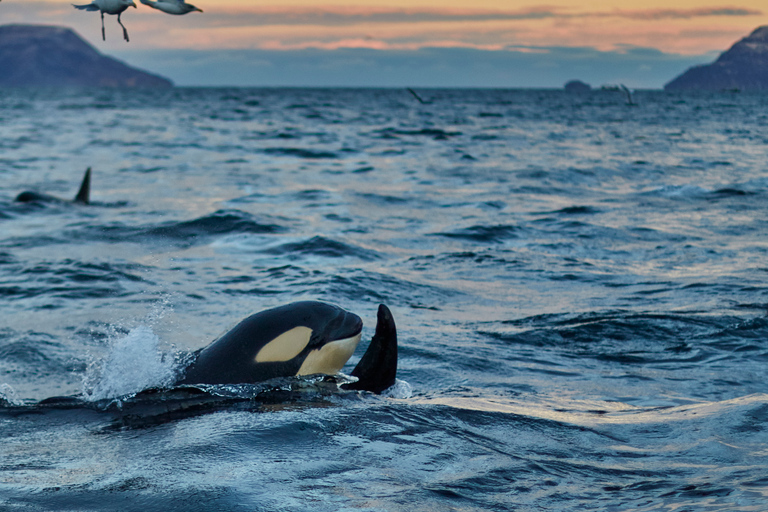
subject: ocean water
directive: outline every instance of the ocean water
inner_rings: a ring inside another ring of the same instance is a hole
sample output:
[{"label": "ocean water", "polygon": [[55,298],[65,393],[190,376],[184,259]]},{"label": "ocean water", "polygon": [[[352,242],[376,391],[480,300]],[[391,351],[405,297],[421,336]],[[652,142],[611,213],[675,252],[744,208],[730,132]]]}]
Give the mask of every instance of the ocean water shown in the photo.
[{"label": "ocean water", "polygon": [[[472,90],[418,90],[422,104],[405,90],[177,89],[158,91],[2,91],[0,104],[0,509],[12,511],[475,511],[762,511],[768,508],[768,173],[768,96],[730,93],[685,95],[640,90],[632,107],[615,91],[572,96],[560,91]],[[230,387],[197,393],[170,387],[190,352],[204,346],[253,312],[305,298],[332,302],[364,318],[363,342],[344,371],[351,371],[373,333],[377,304],[388,304],[397,322],[400,346],[398,388],[383,396],[336,392],[333,380]],[[73,198],[85,167],[93,167],[92,205],[14,203],[24,189]],[[82,400],[43,400],[73,394]]]}]

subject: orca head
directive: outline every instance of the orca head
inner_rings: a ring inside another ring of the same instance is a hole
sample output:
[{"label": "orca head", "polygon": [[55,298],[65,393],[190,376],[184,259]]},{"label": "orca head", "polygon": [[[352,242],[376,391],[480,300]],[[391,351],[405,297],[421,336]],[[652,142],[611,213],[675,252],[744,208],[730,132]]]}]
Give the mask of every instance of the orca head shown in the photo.
[{"label": "orca head", "polygon": [[56,197],[45,194],[32,191],[23,191],[15,198],[15,202],[28,203],[63,203],[64,201]]},{"label": "orca head", "polygon": [[270,329],[276,336],[259,347],[254,356],[254,362],[259,363],[302,361],[295,375],[327,374],[333,375],[341,369],[354,352],[360,340],[363,323],[359,316],[332,305],[311,301],[294,303],[268,311],[271,315],[258,314],[269,318],[275,324],[279,324],[280,329]]},{"label": "orca head", "polygon": [[274,378],[323,373],[332,375],[338,372],[352,355],[360,340],[362,329],[362,321],[359,316],[335,306],[315,301],[304,301],[278,307],[251,315],[213,343],[198,352],[195,360],[186,368],[184,377],[178,384],[211,384],[256,383]]}]

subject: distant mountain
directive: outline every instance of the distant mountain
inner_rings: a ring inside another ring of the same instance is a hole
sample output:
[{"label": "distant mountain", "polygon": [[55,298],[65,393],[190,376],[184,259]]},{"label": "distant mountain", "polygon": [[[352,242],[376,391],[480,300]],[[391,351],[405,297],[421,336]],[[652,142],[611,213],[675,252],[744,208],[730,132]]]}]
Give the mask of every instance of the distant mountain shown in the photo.
[{"label": "distant mountain", "polygon": [[720,55],[716,61],[710,64],[693,67],[665,85],[664,89],[669,91],[680,90],[708,90],[712,91],[725,90],[761,91],[768,90],[768,26],[761,26],[735,44],[728,50]]},{"label": "distant mountain", "polygon": [[590,92],[592,89],[590,85],[582,81],[578,80],[571,80],[565,84],[564,88],[566,92],[575,93],[579,93]]},{"label": "distant mountain", "polygon": [[113,58],[101,54],[71,29],[65,27],[34,25],[0,25],[0,87],[172,87],[172,82],[168,79],[133,68]]}]

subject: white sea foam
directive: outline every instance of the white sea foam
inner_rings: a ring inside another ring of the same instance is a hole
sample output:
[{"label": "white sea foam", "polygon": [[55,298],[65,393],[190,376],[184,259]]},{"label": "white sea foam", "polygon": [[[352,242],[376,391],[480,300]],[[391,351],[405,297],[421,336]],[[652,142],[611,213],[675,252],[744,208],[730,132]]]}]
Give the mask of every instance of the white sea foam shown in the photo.
[{"label": "white sea foam", "polygon": [[396,379],[395,383],[390,387],[382,393],[382,396],[399,399],[406,399],[411,398],[413,392],[412,387],[407,381]]},{"label": "white sea foam", "polygon": [[18,405],[22,402],[18,398],[17,394],[14,388],[6,383],[2,383],[4,384],[0,384],[0,400],[3,400],[10,404],[14,405]]},{"label": "white sea foam", "polygon": [[127,335],[115,340],[112,344],[106,357],[90,364],[83,379],[83,393],[88,400],[95,401],[118,398],[132,395],[146,389],[156,387],[169,387],[174,381],[181,365],[179,356],[173,352],[163,352],[160,348],[160,340],[150,327],[142,325],[129,331]]}]

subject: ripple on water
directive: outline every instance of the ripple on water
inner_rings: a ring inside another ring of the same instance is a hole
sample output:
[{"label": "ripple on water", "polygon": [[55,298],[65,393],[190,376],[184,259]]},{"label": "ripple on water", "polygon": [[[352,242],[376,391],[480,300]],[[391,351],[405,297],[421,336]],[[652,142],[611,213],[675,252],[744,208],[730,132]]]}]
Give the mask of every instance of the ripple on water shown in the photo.
[{"label": "ripple on water", "polygon": [[108,297],[115,297],[133,293],[127,285],[145,282],[141,266],[132,264],[102,263],[85,262],[71,259],[65,259],[60,261],[43,261],[30,265],[15,265],[16,271],[8,275],[0,281],[0,296],[10,299],[29,298],[48,296],[66,299],[94,299]]},{"label": "ripple on water", "polygon": [[206,243],[212,238],[233,234],[268,234],[285,232],[286,228],[278,224],[267,222],[261,222],[248,213],[235,210],[221,210],[209,215],[188,221],[174,222],[136,227],[119,224],[92,226],[68,233],[69,238],[118,243],[126,242],[141,243],[157,242],[185,246],[189,246]]},{"label": "ripple on water", "polygon": [[443,232],[435,233],[435,235],[443,237],[469,241],[477,243],[499,243],[513,239],[518,238],[521,228],[511,225],[477,225],[448,232]]},{"label": "ripple on water", "polygon": [[262,250],[265,254],[284,255],[291,255],[292,257],[311,256],[318,256],[328,258],[335,258],[352,257],[367,261],[379,259],[380,255],[375,251],[359,247],[332,239],[320,236],[316,236],[305,240],[285,243]]}]

